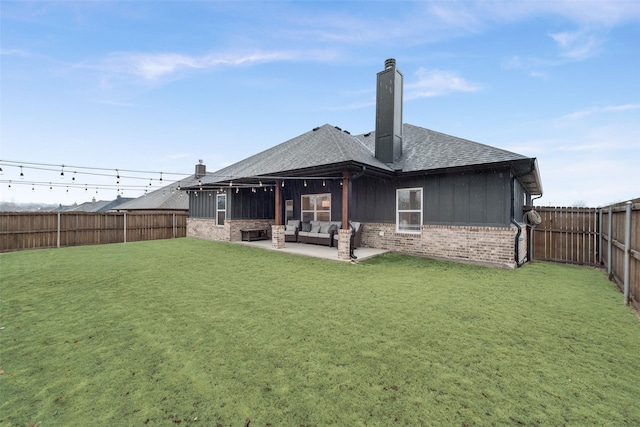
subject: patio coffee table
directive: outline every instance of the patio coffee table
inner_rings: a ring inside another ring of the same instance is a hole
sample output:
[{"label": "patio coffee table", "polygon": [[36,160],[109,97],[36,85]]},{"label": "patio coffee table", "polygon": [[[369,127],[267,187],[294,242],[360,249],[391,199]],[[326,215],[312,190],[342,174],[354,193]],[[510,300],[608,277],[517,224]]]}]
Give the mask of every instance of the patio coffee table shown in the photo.
[{"label": "patio coffee table", "polygon": [[269,239],[269,228],[251,228],[249,229],[241,229],[242,239],[244,241],[261,240],[265,240]]}]

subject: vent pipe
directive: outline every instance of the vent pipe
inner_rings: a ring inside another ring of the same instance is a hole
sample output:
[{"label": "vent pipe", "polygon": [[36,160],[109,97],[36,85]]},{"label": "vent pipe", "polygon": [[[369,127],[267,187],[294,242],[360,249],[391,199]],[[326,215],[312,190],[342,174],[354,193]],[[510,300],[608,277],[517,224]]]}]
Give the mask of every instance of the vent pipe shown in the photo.
[{"label": "vent pipe", "polygon": [[390,164],[395,162],[402,155],[402,122],[403,84],[403,75],[396,67],[396,62],[394,58],[386,59],[384,64],[385,69],[377,74],[376,109],[376,114],[375,157],[381,161]]}]

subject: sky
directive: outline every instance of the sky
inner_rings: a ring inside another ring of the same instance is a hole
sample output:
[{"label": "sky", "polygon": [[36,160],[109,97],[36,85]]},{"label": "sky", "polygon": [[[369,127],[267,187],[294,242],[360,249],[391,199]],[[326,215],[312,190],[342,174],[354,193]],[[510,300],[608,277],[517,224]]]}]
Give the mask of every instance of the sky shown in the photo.
[{"label": "sky", "polygon": [[37,202],[63,204],[137,196],[193,173],[200,159],[210,173],[327,123],[358,134],[375,130],[376,73],[384,69],[384,60],[393,57],[404,76],[404,122],[533,157],[538,160],[545,195],[534,203],[545,206],[604,206],[640,196],[640,2],[636,1],[299,1],[78,1],[2,1],[0,10],[0,200],[19,203]]}]

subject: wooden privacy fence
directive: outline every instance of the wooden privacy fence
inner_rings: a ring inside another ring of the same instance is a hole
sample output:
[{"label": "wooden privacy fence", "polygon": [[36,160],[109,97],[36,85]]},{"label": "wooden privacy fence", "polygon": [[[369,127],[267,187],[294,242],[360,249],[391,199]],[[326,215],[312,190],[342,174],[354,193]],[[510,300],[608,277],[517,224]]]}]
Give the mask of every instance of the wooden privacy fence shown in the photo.
[{"label": "wooden privacy fence", "polygon": [[[586,265],[598,265],[597,247],[598,241],[598,211],[594,208],[548,207],[534,207],[543,221],[532,229],[532,259]],[[527,206],[526,211],[531,208]]]},{"label": "wooden privacy fence", "polygon": [[640,310],[640,198],[629,202],[610,206],[599,210],[600,218],[599,217],[601,231],[599,244],[601,248],[600,255],[600,261],[606,267],[609,278],[614,281],[623,292],[625,304],[631,302],[636,308]]},{"label": "wooden privacy fence", "polygon": [[75,212],[45,212],[41,213],[29,212],[1,212],[0,217],[0,252],[44,248],[127,242],[186,237],[187,212],[111,212],[97,213]]},{"label": "wooden privacy fence", "polygon": [[[610,279],[614,281],[623,292],[625,304],[631,302],[640,310],[640,198],[628,202],[600,208],[550,207],[534,207],[541,218],[541,223],[530,229],[530,249],[531,259],[605,267]],[[528,211],[532,207],[525,207],[524,212]]]}]

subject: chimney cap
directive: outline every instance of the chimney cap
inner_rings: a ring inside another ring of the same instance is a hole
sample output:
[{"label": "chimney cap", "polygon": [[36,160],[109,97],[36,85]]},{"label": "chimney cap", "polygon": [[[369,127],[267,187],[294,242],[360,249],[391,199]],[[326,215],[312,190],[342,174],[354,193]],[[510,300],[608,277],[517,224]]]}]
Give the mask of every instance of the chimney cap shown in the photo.
[{"label": "chimney cap", "polygon": [[386,59],[384,65],[385,69],[392,68],[390,67],[395,67],[396,63],[396,60],[393,58],[388,58],[390,59]]}]

